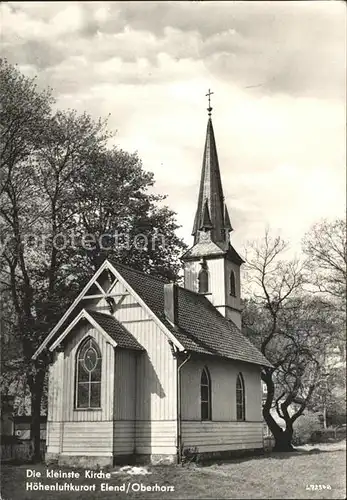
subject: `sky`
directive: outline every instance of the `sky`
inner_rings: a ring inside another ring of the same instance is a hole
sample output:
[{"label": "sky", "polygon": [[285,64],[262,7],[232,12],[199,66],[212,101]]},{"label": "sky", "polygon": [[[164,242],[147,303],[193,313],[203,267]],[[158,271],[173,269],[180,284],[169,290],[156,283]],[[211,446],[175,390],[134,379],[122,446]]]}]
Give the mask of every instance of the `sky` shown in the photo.
[{"label": "sky", "polygon": [[346,3],[337,1],[247,2],[194,1],[190,2],[94,2],[65,2],[3,2],[0,6],[0,38],[2,54],[28,76],[38,75],[39,86],[51,86],[59,108],[74,108],[81,112],[86,111],[96,118],[110,114],[109,129],[115,132],[115,144],[130,152],[138,151],[145,170],[153,172],[156,180],[155,192],[168,195],[165,203],[176,212],[180,235],[189,245],[196,207],[207,121],[207,90],[212,89],[212,114],[224,192],[234,230],[231,236],[234,246],[241,251],[250,240],[262,238],[266,227],[290,241],[293,249],[299,249],[301,238],[311,225],[323,218],[345,217],[346,121]]}]

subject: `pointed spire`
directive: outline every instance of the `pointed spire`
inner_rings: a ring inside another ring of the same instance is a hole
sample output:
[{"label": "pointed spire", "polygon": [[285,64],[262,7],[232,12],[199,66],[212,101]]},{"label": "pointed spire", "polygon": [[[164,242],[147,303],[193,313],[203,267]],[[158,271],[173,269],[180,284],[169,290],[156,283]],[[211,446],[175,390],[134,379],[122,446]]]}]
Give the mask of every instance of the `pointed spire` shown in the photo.
[{"label": "pointed spire", "polygon": [[206,230],[211,229],[213,228],[213,224],[212,226],[210,215],[208,207],[208,201],[206,198],[203,210],[201,223],[199,229],[202,230]]},{"label": "pointed spire", "polygon": [[[199,242],[199,233],[208,214],[211,234],[211,240],[215,242],[225,242],[225,229],[231,228],[230,219],[228,214],[228,228],[225,224],[224,219],[225,207],[218,158],[216,145],[211,117],[209,117],[207,127],[206,137],[202,168],[198,203],[193,230],[194,239],[194,243]],[[209,103],[209,115],[211,109]]]},{"label": "pointed spire", "polygon": [[225,203],[224,204],[224,226],[226,230],[230,232],[233,231],[233,230],[230,219],[227,207]]}]

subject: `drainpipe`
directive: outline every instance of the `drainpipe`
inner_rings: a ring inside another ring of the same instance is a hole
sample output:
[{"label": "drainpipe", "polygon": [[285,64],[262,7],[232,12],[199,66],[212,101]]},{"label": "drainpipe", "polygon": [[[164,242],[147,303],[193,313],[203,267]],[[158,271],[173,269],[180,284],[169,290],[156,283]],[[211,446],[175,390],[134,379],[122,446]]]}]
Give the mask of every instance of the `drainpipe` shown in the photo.
[{"label": "drainpipe", "polygon": [[179,365],[178,362],[178,356],[176,351],[177,375],[177,463],[181,463],[181,448],[182,442],[181,419],[181,370],[184,365],[191,359],[191,355],[185,351],[186,357]]},{"label": "drainpipe", "polygon": [[[177,386],[176,394],[177,420],[177,462],[180,463],[181,459],[181,386],[181,370],[185,363],[190,359],[191,355],[187,351],[183,351],[186,357],[179,365],[179,352],[172,342],[173,341],[169,341],[173,357],[176,359],[177,376],[176,380]],[[169,283],[164,285],[164,316],[166,319],[175,329],[178,328],[178,286],[174,283]]]}]

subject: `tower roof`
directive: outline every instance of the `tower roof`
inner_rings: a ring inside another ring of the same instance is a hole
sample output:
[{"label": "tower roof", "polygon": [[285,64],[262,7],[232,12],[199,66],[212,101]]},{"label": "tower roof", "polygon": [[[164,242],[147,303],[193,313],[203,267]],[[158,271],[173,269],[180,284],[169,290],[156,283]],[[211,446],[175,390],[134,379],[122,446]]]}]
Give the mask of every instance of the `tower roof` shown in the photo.
[{"label": "tower roof", "polygon": [[198,243],[198,236],[199,230],[206,229],[206,219],[208,214],[212,242],[225,242],[225,230],[230,232],[231,228],[230,220],[225,206],[216,145],[211,116],[209,116],[207,126],[206,138],[204,151],[198,202],[194,225],[192,234],[194,235],[194,243]]}]

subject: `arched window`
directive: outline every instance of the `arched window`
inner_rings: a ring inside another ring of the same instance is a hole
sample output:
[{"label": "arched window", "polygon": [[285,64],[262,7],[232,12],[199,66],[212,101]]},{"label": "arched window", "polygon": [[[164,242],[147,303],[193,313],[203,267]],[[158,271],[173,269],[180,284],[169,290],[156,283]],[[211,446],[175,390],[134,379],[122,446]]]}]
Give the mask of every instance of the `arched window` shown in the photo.
[{"label": "arched window", "polygon": [[235,274],[233,270],[231,270],[230,275],[230,295],[236,297],[236,283]]},{"label": "arched window", "polygon": [[240,421],[244,421],[245,419],[245,390],[244,381],[243,377],[241,373],[239,373],[237,378],[236,387],[236,406],[237,420]]},{"label": "arched window", "polygon": [[201,396],[201,420],[211,420],[211,381],[209,372],[206,366],[202,371],[201,378],[200,388]]},{"label": "arched window", "polygon": [[83,341],[77,352],[76,367],[76,408],[84,409],[93,408],[100,408],[101,404],[101,364],[102,360],[99,348],[93,338],[90,337]]},{"label": "arched window", "polygon": [[208,293],[209,289],[209,273],[208,271],[206,262],[205,261],[200,265],[202,266],[200,272],[199,270],[198,279],[198,287],[199,293]]}]

